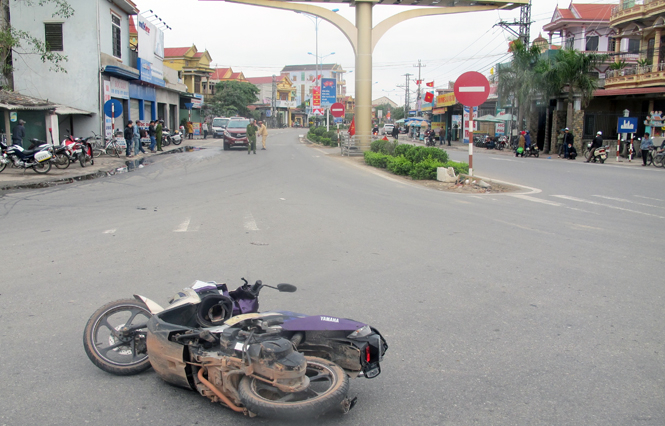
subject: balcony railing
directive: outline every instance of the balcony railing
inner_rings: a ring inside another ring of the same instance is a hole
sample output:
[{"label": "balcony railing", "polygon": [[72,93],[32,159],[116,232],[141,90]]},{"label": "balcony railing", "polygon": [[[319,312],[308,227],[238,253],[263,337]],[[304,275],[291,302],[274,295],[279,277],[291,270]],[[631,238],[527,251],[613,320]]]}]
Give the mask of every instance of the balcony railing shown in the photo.
[{"label": "balcony railing", "polygon": [[656,6],[659,4],[665,4],[665,0],[621,0],[620,4],[619,4],[612,9],[611,17],[613,18],[625,11],[631,9],[635,8],[635,11],[642,8],[642,6]]}]

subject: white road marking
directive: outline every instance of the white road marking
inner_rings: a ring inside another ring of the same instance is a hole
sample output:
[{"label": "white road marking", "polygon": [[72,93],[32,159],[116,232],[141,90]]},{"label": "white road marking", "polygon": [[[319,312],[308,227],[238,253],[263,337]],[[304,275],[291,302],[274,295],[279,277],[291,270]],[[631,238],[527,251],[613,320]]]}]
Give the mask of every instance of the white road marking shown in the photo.
[{"label": "white road marking", "polygon": [[103,232],[105,234],[112,234],[116,232],[116,229],[110,229]]},{"label": "white road marking", "polygon": [[188,217],[179,225],[172,231],[175,232],[187,232],[190,222],[191,219]]},{"label": "white road marking", "polygon": [[244,228],[248,231],[259,231],[259,229],[251,212],[248,212],[245,217],[245,219]]},{"label": "white road marking", "polygon": [[516,160],[509,159],[503,158],[488,157],[491,158],[493,160],[500,161],[504,161],[515,162]]},{"label": "white road marking", "polygon": [[553,233],[541,230],[536,228],[532,228],[525,226],[520,225],[516,223],[504,221],[502,220],[494,219],[494,221],[507,225],[533,232],[545,234],[550,235],[555,235],[555,233]]},{"label": "white road marking", "polygon": [[595,197],[611,200],[633,204],[650,207],[659,208],[665,208],[665,207],[657,206],[650,204],[641,203],[619,198],[603,196],[601,195],[592,195]]},{"label": "white road marking", "polygon": [[563,205],[563,204],[547,200],[537,198],[526,195],[520,194],[510,194],[511,197],[517,198],[525,200],[544,204],[558,207]]},{"label": "white road marking", "polygon": [[665,200],[654,198],[648,197],[637,195],[634,196],[636,197],[650,200],[657,201],[665,202]]},{"label": "white road marking", "polygon": [[555,197],[577,202],[590,204],[608,208],[613,209],[624,211],[632,213],[635,213],[647,216],[656,217],[656,218],[665,219],[665,217],[633,210],[596,202],[582,199],[574,197],[563,195],[552,195]]},{"label": "white road marking", "polygon": [[287,199],[284,198],[280,198],[280,200],[284,201]]}]

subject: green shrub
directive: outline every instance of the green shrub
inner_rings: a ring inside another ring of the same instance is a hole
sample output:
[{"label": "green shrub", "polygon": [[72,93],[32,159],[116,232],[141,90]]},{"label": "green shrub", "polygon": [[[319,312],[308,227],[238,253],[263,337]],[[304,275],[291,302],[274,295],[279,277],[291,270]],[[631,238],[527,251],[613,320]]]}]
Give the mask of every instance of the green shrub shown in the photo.
[{"label": "green shrub", "polygon": [[330,137],[331,141],[336,142],[338,142],[339,139],[337,133],[335,132],[328,132],[331,134]]},{"label": "green shrub", "polygon": [[324,127],[316,127],[313,132],[314,133],[318,136],[320,137],[323,136],[326,131],[326,128]]},{"label": "green shrub", "polygon": [[336,137],[336,132],[334,131],[327,131],[324,133],[324,137],[330,138],[332,140],[335,135]]},{"label": "green shrub", "polygon": [[389,155],[374,152],[370,151],[366,151],[364,154],[365,163],[371,166],[381,168],[386,168],[388,162],[392,157]]},{"label": "green shrub", "polygon": [[371,151],[385,154],[390,155],[394,155],[396,144],[397,143],[389,141],[381,140],[377,140],[372,142],[370,146]]},{"label": "green shrub", "polygon": [[387,162],[387,169],[393,173],[399,175],[408,175],[411,170],[413,166],[412,162],[407,159],[403,156],[396,157],[390,157]]},{"label": "green shrub", "polygon": [[408,151],[415,146],[408,144],[399,144],[395,147],[393,156],[401,156],[399,155],[405,156]]},{"label": "green shrub", "polygon": [[311,134],[309,137],[310,140],[314,142],[317,142],[317,144],[320,140],[319,136],[318,136],[315,134]]},{"label": "green shrub", "polygon": [[469,170],[469,165],[466,163],[462,162],[448,161],[441,167],[452,167],[457,175],[464,174],[468,174]]},{"label": "green shrub", "polygon": [[415,164],[409,174],[413,179],[419,180],[423,180],[436,179],[437,173],[437,168],[445,165],[436,159],[427,158],[422,161]]},{"label": "green shrub", "polygon": [[336,147],[338,146],[338,142],[336,141],[331,141],[330,146],[332,147]]},{"label": "green shrub", "polygon": [[448,162],[448,154],[444,151],[435,147],[431,147],[413,146],[403,155],[410,161],[415,164],[419,163],[426,159],[430,158],[438,161],[442,163]]},{"label": "green shrub", "polygon": [[326,137],[322,137],[321,139],[320,137],[320,141],[323,145],[328,146],[330,145],[331,141],[331,139]]}]

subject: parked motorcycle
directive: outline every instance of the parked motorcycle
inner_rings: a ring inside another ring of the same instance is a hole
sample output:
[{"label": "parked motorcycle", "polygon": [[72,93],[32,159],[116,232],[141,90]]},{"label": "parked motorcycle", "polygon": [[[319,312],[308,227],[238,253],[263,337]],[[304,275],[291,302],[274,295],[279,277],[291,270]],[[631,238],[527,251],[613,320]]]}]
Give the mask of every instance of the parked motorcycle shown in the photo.
[{"label": "parked motorcycle", "polygon": [[507,140],[506,136],[501,136],[498,140],[495,145],[495,149],[500,150],[502,150],[506,148],[507,146]]},{"label": "parked motorcycle", "polygon": [[539,151],[537,145],[534,143],[532,143],[529,147],[525,148],[525,153],[524,151],[525,156],[535,156],[537,159],[539,156]]},{"label": "parked motorcycle", "polygon": [[169,383],[193,390],[235,411],[250,415],[281,418],[317,417],[335,408],[347,413],[355,404],[356,400],[347,398],[350,377],[374,378],[381,373],[380,363],[388,347],[382,335],[369,325],[348,319],[329,316],[309,316],[292,312],[274,311],[258,313],[260,292],[265,286],[283,292],[294,292],[297,288],[289,284],[267,285],[258,280],[253,286],[243,279],[244,284],[230,293],[226,284],[199,281],[177,293],[166,308],[143,296],[112,302],[98,309],[87,322],[83,338],[85,351],[92,362],[104,371],[118,375],[137,374],[152,366],[160,377]]},{"label": "parked motorcycle", "polygon": [[167,146],[171,144],[172,143],[175,145],[179,145],[182,143],[183,139],[182,135],[178,132],[171,132],[166,128],[162,131],[164,132],[163,143],[162,141],[163,146]]},{"label": "parked motorcycle", "polygon": [[43,149],[50,148],[52,153],[52,157],[50,160],[56,168],[63,169],[67,169],[71,163],[70,158],[66,146],[55,146],[39,139],[35,138],[30,140],[31,143],[27,150]]},{"label": "parked motorcycle", "polygon": [[426,146],[431,147],[436,146],[435,135],[434,131],[428,129],[425,133],[425,139],[426,143],[425,144]]},{"label": "parked motorcycle", "polygon": [[592,150],[591,146],[593,142],[590,142],[586,145],[589,151],[587,161],[594,162],[599,161],[602,165],[607,158],[607,152],[608,146],[598,147]]},{"label": "parked motorcycle", "polygon": [[18,145],[7,146],[4,142],[0,142],[0,149],[1,153],[0,160],[0,172],[4,171],[8,164],[14,167],[26,169],[31,168],[38,174],[44,174],[49,172],[52,166],[51,162],[49,161],[52,157],[52,149],[51,145],[47,145],[31,150],[27,150]]}]

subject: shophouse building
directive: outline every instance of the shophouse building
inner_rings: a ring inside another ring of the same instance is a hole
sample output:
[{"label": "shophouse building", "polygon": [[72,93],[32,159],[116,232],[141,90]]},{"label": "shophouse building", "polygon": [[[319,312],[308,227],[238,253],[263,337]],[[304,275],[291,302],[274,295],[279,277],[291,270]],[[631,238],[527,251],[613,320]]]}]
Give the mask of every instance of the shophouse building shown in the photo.
[{"label": "shophouse building", "polygon": [[[105,102],[114,98],[120,102],[123,112],[115,121],[115,127],[123,127],[129,119],[151,120],[160,117],[168,119],[174,115],[177,122],[177,108],[179,100],[177,84],[169,85],[164,81],[161,61],[163,54],[163,33],[139,15],[135,4],[129,0],[68,0],[76,13],[66,19],[56,19],[53,14],[55,6],[49,4],[37,6],[21,2],[10,2],[12,26],[18,30],[23,30],[48,43],[53,50],[67,56],[68,60],[64,65],[66,73],[52,72],[50,63],[43,63],[37,55],[23,55],[15,60],[14,86],[16,92],[65,105],[87,113],[61,117],[52,123],[53,139],[62,140],[69,131],[78,136],[90,136],[92,132],[110,135],[111,121],[104,118],[103,107]],[[137,37],[138,46],[135,51],[130,48],[130,19],[132,15],[139,26]]]},{"label": "shophouse building", "polygon": [[340,64],[306,64],[304,65],[287,65],[281,71],[281,75],[287,75],[296,87],[296,91],[295,102],[299,105],[312,98],[312,91],[313,87],[321,85],[327,80],[334,81],[336,97],[336,101],[341,100],[346,94],[346,83],[344,75],[346,73]]}]

